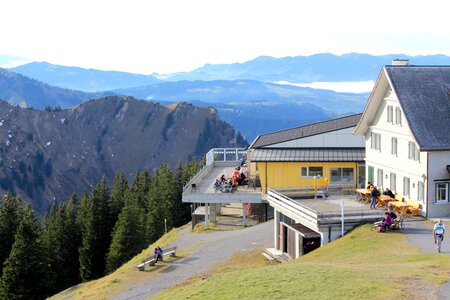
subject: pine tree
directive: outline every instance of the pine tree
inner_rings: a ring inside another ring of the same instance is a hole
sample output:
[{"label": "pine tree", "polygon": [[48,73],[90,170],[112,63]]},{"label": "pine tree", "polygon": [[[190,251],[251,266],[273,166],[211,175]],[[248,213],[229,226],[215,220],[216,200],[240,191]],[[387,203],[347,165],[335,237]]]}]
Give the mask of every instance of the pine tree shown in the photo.
[{"label": "pine tree", "polygon": [[108,207],[107,205],[109,197],[105,178],[103,178],[101,184],[94,187],[92,193],[91,197],[83,197],[81,207],[82,244],[80,248],[80,274],[83,281],[86,281],[98,278],[104,275],[106,263],[106,254],[110,244],[111,238],[111,231],[108,230]]},{"label": "pine tree", "polygon": [[125,199],[124,201],[125,193],[128,189],[128,183],[126,178],[123,172],[118,172],[115,177],[113,187],[111,193],[110,201],[108,202],[109,216],[109,225],[112,230],[122,209],[124,205]]},{"label": "pine tree", "polygon": [[48,259],[42,237],[42,231],[40,226],[29,204],[24,212],[16,234],[14,243],[10,254],[4,265],[3,274],[1,280],[1,295],[2,299],[44,299],[48,294],[49,287],[52,283],[50,279],[51,270],[49,266]]},{"label": "pine tree", "polygon": [[118,220],[115,226],[110,247],[107,258],[107,272],[111,273],[138,253],[143,249],[142,240],[143,224],[141,223],[142,219],[139,216],[139,209],[136,202],[131,196],[131,192],[127,192],[125,204],[118,218]]},{"label": "pine tree", "polygon": [[3,264],[10,254],[11,249],[14,242],[15,237],[18,226],[20,221],[22,210],[20,197],[13,197],[11,193],[7,193],[3,199],[1,203],[0,210],[0,275],[1,277]]},{"label": "pine tree", "polygon": [[78,249],[81,244],[81,235],[77,221],[78,209],[78,203],[74,194],[71,198],[61,204],[57,210],[55,205],[53,205],[47,218],[47,223],[46,230],[44,234],[44,238],[47,248],[47,252],[51,258],[50,264],[55,276],[52,287],[52,293],[62,290],[72,285],[80,282]]},{"label": "pine tree", "polygon": [[175,193],[174,192],[174,183],[173,176],[168,166],[163,163],[156,172],[151,186],[151,190],[148,196],[149,209],[148,214],[148,226],[150,242],[154,242],[155,241],[164,234],[166,227],[168,231],[173,227],[172,212]]},{"label": "pine tree", "polygon": [[64,289],[80,282],[81,280],[79,271],[80,267],[78,249],[81,245],[81,230],[79,220],[80,205],[76,196],[72,195],[70,199],[64,204],[64,210],[60,211],[61,217],[63,218],[62,237],[61,246],[62,244],[62,255],[64,259],[64,265],[66,266],[63,277],[66,279],[63,281]]}]

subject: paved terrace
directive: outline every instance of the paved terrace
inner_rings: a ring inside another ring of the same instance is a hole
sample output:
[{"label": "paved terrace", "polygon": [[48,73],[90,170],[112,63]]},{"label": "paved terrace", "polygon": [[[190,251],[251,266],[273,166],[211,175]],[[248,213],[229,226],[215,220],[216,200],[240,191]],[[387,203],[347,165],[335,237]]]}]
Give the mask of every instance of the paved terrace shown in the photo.
[{"label": "paved terrace", "polygon": [[293,193],[287,196],[289,193],[269,189],[268,194],[268,201],[272,207],[295,221],[302,224],[315,231],[319,232],[321,227],[338,226],[342,223],[342,210],[343,212],[343,220],[347,228],[361,223],[378,221],[383,218],[385,210],[381,208],[377,209],[370,209],[369,205],[363,204],[355,200],[353,197],[345,195],[332,195],[327,198],[307,199],[298,197]]},{"label": "paved terrace", "polygon": [[205,167],[194,176],[186,185],[183,190],[182,202],[199,203],[263,203],[262,196],[260,187],[246,186],[238,186],[238,190],[231,193],[216,191],[214,188],[214,183],[223,173],[226,177],[230,177],[235,167],[239,166],[239,161],[247,152],[243,149],[231,149],[212,149],[208,152]]}]

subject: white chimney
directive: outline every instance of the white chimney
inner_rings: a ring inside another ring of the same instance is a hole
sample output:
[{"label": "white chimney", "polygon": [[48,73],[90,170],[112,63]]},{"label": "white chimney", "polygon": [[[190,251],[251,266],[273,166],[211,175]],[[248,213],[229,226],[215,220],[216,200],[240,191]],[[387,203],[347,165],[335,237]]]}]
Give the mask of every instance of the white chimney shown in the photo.
[{"label": "white chimney", "polygon": [[395,66],[408,66],[409,64],[409,59],[393,59],[392,61],[392,65]]}]

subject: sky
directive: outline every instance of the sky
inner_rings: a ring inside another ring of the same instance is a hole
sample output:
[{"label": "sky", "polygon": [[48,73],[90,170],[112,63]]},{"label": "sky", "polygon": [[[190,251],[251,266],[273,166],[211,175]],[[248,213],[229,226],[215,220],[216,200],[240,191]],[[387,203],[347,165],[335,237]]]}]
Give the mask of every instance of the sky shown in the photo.
[{"label": "sky", "polygon": [[192,70],[207,64],[244,62],[262,55],[277,57],[304,55],[327,52],[337,54],[356,52],[377,55],[394,53],[412,55],[443,54],[450,55],[450,19],[448,15],[450,2],[441,0],[418,1],[388,0],[367,1],[363,0],[292,0],[168,0],[160,1],[144,0],[110,1],[96,0],[15,0],[0,2],[0,55],[8,55],[29,61],[43,61],[60,65],[148,74],[156,72],[161,74]]}]

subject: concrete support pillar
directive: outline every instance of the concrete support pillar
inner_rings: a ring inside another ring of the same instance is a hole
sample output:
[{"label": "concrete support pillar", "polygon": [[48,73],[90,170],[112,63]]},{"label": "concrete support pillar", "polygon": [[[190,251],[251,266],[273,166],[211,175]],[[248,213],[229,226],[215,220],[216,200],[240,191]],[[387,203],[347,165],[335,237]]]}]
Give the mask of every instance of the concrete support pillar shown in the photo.
[{"label": "concrete support pillar", "polygon": [[247,226],[247,222],[246,209],[246,204],[244,203],[242,203],[243,211],[243,225],[244,227]]},{"label": "concrete support pillar", "polygon": [[274,248],[278,250],[279,250],[280,246],[279,241],[279,237],[280,233],[279,230],[280,226],[279,225],[280,220],[280,216],[278,211],[274,209]]},{"label": "concrete support pillar", "polygon": [[204,225],[205,229],[205,230],[209,228],[208,225],[209,227],[209,204],[207,203],[205,203],[205,227]]},{"label": "concrete support pillar", "polygon": [[217,206],[221,204],[210,204],[210,219],[212,223],[216,224],[217,222],[216,218],[217,212]]},{"label": "concrete support pillar", "polygon": [[299,245],[300,238],[301,238],[299,233],[297,232],[295,232],[295,259],[299,258],[300,256],[300,243]]}]

